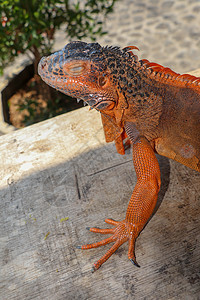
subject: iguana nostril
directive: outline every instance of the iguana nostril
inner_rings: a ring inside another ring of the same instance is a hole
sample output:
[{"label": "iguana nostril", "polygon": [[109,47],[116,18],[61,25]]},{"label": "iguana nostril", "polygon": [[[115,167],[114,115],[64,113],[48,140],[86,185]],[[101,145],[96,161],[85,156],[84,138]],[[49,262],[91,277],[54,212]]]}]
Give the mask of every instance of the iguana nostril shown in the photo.
[{"label": "iguana nostril", "polygon": [[43,70],[47,64],[47,60],[46,57],[43,57],[40,62],[39,65]]}]

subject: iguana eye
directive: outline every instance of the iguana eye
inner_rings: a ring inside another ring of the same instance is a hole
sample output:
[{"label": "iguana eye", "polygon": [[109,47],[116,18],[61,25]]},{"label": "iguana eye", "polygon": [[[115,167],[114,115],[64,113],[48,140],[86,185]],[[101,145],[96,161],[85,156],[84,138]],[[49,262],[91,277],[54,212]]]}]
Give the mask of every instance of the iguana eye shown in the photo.
[{"label": "iguana eye", "polygon": [[83,72],[84,68],[85,67],[81,64],[73,64],[75,65],[71,64],[73,65],[68,66],[67,70],[69,74],[70,73],[72,75],[79,75]]},{"label": "iguana eye", "polygon": [[99,84],[100,86],[104,86],[105,85],[107,81],[106,77],[102,76],[100,77],[99,78]]}]

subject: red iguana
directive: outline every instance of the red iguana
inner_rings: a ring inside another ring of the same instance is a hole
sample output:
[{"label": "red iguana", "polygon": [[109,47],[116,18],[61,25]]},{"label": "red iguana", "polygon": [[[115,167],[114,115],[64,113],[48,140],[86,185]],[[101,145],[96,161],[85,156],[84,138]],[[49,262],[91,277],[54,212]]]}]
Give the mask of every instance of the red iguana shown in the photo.
[{"label": "red iguana", "polygon": [[128,241],[129,245],[128,252],[128,258],[138,267],[135,256],[135,240],[147,222],[154,210],[161,182],[159,165],[155,153],[162,155],[177,161],[195,170],[200,172],[200,78],[186,74],[182,75],[176,73],[169,69],[155,63],[151,63],[147,60],[138,60],[137,56],[132,53],[132,49],[138,49],[132,46],[121,49],[117,47],[102,47],[97,43],[87,43],[78,41],[67,44],[62,50],[41,59],[38,70],[41,77],[49,85],[66,94],[83,100],[101,113],[105,136],[107,142],[115,141],[117,151],[121,154],[125,154],[124,141],[128,141],[132,144],[133,162],[137,177],[137,182],[129,202],[125,219],[121,221],[115,221],[111,219],[105,219],[106,223],[114,225],[112,229],[89,228],[90,231],[105,234],[111,234],[111,236],[97,243],[84,245],[79,248],[84,249],[94,248],[114,242],[113,246],[109,249],[105,255],[94,264],[93,270],[97,270],[124,242]]}]

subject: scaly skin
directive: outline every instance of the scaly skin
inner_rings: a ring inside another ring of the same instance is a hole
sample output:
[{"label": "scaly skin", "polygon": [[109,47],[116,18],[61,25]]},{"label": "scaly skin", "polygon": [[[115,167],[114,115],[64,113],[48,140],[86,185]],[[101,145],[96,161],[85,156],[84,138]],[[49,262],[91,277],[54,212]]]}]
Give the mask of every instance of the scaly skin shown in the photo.
[{"label": "scaly skin", "polygon": [[115,141],[117,151],[121,154],[125,154],[125,145],[132,144],[133,154],[133,162],[137,176],[137,182],[130,200],[124,220],[118,222],[107,218],[106,223],[112,224],[115,228],[109,229],[88,228],[90,231],[105,234],[112,234],[109,238],[93,244],[82,245],[80,249],[90,249],[114,242],[113,246],[109,249],[105,255],[94,264],[93,270],[97,270],[125,241],[129,242],[128,258],[138,267],[135,256],[135,240],[150,217],[155,207],[160,186],[160,172],[155,153],[171,158],[191,168],[200,172],[200,78],[188,75],[181,75],[159,65],[145,60],[138,61],[138,57],[130,51],[136,47],[127,47],[122,50],[116,47],[102,47],[97,43],[72,42],[65,46],[62,50],[42,59],[38,68],[39,74],[46,83],[64,93],[68,95],[82,99],[92,107],[100,111],[106,139],[107,142]]}]

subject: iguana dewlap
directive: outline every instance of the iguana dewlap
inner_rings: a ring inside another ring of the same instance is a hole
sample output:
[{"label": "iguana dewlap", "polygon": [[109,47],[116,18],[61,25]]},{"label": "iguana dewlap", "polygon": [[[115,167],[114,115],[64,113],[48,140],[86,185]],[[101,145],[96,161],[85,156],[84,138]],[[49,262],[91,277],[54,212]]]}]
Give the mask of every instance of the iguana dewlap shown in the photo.
[{"label": "iguana dewlap", "polygon": [[159,65],[145,60],[139,60],[131,51],[134,47],[127,47],[121,50],[117,47],[102,47],[97,43],[71,42],[61,50],[47,57],[41,59],[38,69],[40,75],[47,84],[68,95],[85,100],[92,107],[100,111],[106,139],[107,142],[115,141],[117,151],[121,154],[125,153],[123,141],[131,142],[133,151],[133,161],[137,177],[137,182],[127,208],[127,212],[124,220],[119,222],[106,218],[107,223],[114,225],[113,229],[104,229],[90,228],[90,231],[105,234],[111,234],[111,236],[97,243],[84,245],[80,249],[88,249],[101,246],[114,241],[113,245],[105,255],[94,264],[94,270],[98,269],[125,241],[129,242],[128,258],[137,265],[134,248],[136,239],[150,217],[154,209],[160,187],[160,172],[155,153],[157,153],[177,161],[191,168],[200,172],[200,78],[195,77],[187,74],[181,75]]}]

